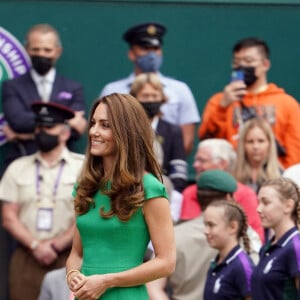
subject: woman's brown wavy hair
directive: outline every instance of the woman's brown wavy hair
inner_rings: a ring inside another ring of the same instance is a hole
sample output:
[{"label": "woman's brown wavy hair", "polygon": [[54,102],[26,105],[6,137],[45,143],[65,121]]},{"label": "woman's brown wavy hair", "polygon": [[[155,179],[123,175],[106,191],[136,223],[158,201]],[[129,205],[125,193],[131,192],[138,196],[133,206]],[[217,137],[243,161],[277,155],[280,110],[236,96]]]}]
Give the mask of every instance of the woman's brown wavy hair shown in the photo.
[{"label": "woman's brown wavy hair", "polygon": [[[128,221],[133,214],[138,208],[143,206],[144,200],[143,177],[145,171],[151,173],[161,181],[161,171],[153,150],[153,142],[154,134],[147,116],[143,108],[135,98],[126,94],[117,94],[115,93],[95,100],[89,115],[88,130],[91,128],[91,121],[95,111],[100,103],[107,105],[108,111],[108,121],[112,131],[117,150],[116,157],[113,166],[109,172],[104,172],[102,160],[101,156],[95,156],[90,154],[90,137],[88,140],[88,146],[86,152],[86,159],[81,173],[79,177],[75,200],[75,207],[76,213],[80,215],[86,213],[94,203],[93,197],[98,190],[111,198],[111,210],[106,212],[101,208],[99,214],[106,219],[115,215],[122,221]],[[106,186],[110,184],[109,190]]]}]

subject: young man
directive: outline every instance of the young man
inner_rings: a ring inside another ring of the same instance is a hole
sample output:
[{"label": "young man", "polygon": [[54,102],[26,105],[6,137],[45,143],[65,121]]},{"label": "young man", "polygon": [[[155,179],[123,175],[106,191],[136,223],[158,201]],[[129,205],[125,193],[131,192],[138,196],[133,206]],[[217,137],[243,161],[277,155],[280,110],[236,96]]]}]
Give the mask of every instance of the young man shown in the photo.
[{"label": "young man", "polygon": [[299,103],[282,89],[277,86],[273,83],[268,83],[267,78],[267,74],[271,66],[270,57],[270,51],[268,45],[263,41],[257,38],[247,38],[237,42],[233,49],[233,60],[232,65],[233,71],[238,71],[243,73],[244,80],[233,80],[225,86],[224,91],[213,95],[209,100],[204,110],[202,122],[199,129],[199,138],[201,139],[214,137],[226,139],[233,145],[237,145],[240,130],[244,122],[251,118],[258,116],[267,120],[272,127],[276,139],[279,158],[285,168],[300,161],[300,135],[299,126],[300,112]]},{"label": "young man", "polygon": [[131,84],[133,83],[135,76],[141,73],[153,72],[158,73],[160,80],[164,87],[164,92],[168,100],[161,108],[163,114],[162,118],[169,122],[181,126],[183,135],[184,145],[186,153],[190,153],[193,147],[195,124],[200,121],[200,117],[197,108],[195,100],[190,89],[185,83],[165,76],[159,72],[163,59],[163,49],[162,51],[163,37],[166,33],[166,29],[162,24],[156,23],[145,23],[136,25],[129,29],[124,33],[123,38],[129,45],[128,58],[134,65],[133,73],[126,78],[107,84],[101,92],[101,96],[107,95],[115,92],[122,93],[129,93]]}]

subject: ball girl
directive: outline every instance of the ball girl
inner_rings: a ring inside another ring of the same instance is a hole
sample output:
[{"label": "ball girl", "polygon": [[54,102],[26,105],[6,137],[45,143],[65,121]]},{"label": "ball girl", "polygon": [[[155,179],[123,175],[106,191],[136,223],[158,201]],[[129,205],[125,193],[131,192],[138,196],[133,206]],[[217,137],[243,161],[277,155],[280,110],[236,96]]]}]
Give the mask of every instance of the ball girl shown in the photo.
[{"label": "ball girl", "polygon": [[273,237],[265,243],[260,252],[260,259],[258,264],[253,273],[251,282],[252,300],[267,300],[271,299],[282,300],[292,300],[300,299],[299,285],[300,269],[300,234],[298,228],[300,221],[300,199],[299,188],[292,180],[285,178],[271,179],[264,183],[258,193],[259,203],[257,210],[259,214],[264,227],[270,229],[273,233]]},{"label": "ball girl", "polygon": [[[247,235],[247,218],[242,208],[235,202],[222,200],[220,201],[215,201],[208,205],[204,213],[205,233],[208,242],[211,247],[218,250],[218,254],[212,262],[207,274],[204,293],[204,300],[247,299],[251,299],[250,294],[250,281],[254,265],[247,253],[250,253],[249,239]],[[246,251],[243,250],[240,245],[240,238],[242,241]]]}]

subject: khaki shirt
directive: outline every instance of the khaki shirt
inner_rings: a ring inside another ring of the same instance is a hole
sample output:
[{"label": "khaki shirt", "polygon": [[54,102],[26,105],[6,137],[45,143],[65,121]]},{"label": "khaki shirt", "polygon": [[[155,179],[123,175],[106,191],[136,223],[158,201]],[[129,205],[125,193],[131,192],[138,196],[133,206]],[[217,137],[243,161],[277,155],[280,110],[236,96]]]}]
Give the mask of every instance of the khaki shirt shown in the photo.
[{"label": "khaki shirt", "polygon": [[175,233],[176,249],[177,255],[175,272],[169,277],[169,283],[173,292],[172,299],[177,300],[203,300],[203,295],[207,272],[212,259],[217,255],[217,251],[211,248],[207,242],[204,232],[204,225],[203,216],[198,217],[198,218],[176,225],[174,229]]},{"label": "khaki shirt", "polygon": [[[60,235],[70,228],[74,221],[74,205],[72,195],[73,188],[81,169],[84,157],[83,155],[71,152],[65,147],[60,157],[55,163],[50,166],[44,161],[38,152],[32,155],[22,157],[12,162],[7,169],[0,183],[0,200],[19,204],[20,209],[19,213],[20,221],[24,224],[34,237],[40,240],[49,239]],[[37,230],[37,215],[39,208],[44,208],[53,209],[53,223],[50,231],[44,231]],[[56,195],[52,194],[56,191]]]}]

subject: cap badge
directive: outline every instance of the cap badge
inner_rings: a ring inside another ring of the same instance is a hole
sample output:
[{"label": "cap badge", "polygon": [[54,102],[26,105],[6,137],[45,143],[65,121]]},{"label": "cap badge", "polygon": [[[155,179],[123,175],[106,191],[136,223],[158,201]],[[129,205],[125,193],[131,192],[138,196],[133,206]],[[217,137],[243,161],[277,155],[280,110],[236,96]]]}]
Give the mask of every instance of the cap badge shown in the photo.
[{"label": "cap badge", "polygon": [[157,30],[155,26],[153,25],[149,25],[146,30],[149,35],[155,35],[157,32]]},{"label": "cap badge", "polygon": [[47,107],[42,107],[39,114],[44,115],[48,115],[49,113]]}]

